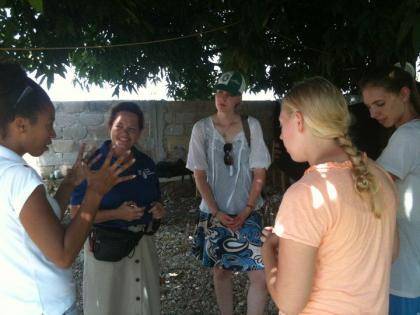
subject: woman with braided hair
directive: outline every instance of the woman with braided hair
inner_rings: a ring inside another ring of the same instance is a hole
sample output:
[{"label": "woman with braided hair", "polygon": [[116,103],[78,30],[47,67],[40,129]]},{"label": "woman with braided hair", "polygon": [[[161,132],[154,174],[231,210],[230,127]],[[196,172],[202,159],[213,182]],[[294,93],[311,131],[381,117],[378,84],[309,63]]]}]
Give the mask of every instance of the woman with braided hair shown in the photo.
[{"label": "woman with braided hair", "polygon": [[391,264],[394,245],[397,197],[391,178],[372,161],[356,149],[348,135],[350,117],[345,99],[339,90],[325,78],[315,77],[297,84],[284,98],[279,119],[282,129],[280,137],[293,160],[300,162],[308,162],[310,166],[302,177],[286,191],[275,220],[275,226],[264,228],[263,258],[268,289],[281,314],[385,314],[388,309],[389,272]]},{"label": "woman with braided hair", "polygon": [[384,150],[377,161],[388,172],[395,181],[399,192],[400,200],[397,216],[400,244],[398,259],[392,264],[390,290],[390,314],[420,315],[420,166],[420,98],[413,77],[407,72],[398,67],[393,66],[380,69],[374,69],[363,78],[360,83],[364,102],[369,109],[371,116],[384,126],[388,128],[392,127],[396,128]]}]

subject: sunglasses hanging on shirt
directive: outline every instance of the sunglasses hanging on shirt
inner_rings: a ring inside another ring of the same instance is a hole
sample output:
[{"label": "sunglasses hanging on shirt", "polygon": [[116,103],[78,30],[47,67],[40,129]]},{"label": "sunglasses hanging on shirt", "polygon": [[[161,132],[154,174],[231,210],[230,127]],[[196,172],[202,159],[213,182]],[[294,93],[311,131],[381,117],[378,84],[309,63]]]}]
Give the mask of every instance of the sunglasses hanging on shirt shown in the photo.
[{"label": "sunglasses hanging on shirt", "polygon": [[227,143],[223,146],[224,154],[224,161],[225,165],[230,166],[234,164],[232,153],[233,147],[232,143]]}]

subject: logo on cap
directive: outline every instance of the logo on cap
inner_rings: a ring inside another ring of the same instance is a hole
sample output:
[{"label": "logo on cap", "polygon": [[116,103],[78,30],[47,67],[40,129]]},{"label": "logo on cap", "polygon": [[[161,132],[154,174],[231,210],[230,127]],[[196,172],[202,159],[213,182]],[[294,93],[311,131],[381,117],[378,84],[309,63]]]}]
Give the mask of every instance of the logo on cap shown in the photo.
[{"label": "logo on cap", "polygon": [[222,74],[219,78],[217,83],[215,87],[216,90],[223,90],[228,92],[233,96],[238,96],[242,94],[245,90],[246,86],[244,78],[241,73],[240,73],[236,71],[230,71]]}]

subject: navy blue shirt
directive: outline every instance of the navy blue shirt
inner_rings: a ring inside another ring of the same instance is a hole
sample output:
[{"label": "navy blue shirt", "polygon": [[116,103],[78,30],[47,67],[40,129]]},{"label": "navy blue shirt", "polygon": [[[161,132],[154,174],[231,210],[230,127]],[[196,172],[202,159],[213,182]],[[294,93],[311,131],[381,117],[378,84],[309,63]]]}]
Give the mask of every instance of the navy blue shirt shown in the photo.
[{"label": "navy blue shirt", "polygon": [[[135,221],[115,220],[98,223],[95,225],[103,225],[121,228],[126,228],[133,225],[147,224],[152,220],[152,216],[149,212],[152,203],[160,200],[161,197],[158,178],[156,172],[156,166],[152,159],[140,151],[133,147],[131,150],[136,160],[134,164],[119,176],[123,176],[135,174],[137,175],[134,179],[122,182],[113,187],[102,199],[99,208],[102,212],[108,209],[117,209],[123,202],[130,201],[134,201],[140,207],[146,207],[145,213],[142,218]],[[71,197],[70,205],[80,205],[84,197],[88,183],[85,181],[78,186],[74,190]],[[100,168],[104,162],[109,151],[109,149],[112,141],[108,140],[95,152],[94,156],[100,153],[101,157],[90,169],[95,170]],[[116,160],[113,156],[112,161]]]}]

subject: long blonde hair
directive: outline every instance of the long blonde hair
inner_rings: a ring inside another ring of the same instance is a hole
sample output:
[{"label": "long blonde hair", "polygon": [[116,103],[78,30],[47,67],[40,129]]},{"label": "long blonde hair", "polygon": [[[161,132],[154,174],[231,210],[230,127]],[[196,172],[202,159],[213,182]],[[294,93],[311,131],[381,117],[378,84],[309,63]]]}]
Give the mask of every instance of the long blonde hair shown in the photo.
[{"label": "long blonde hair", "polygon": [[293,87],[283,100],[282,104],[282,108],[289,114],[297,111],[301,112],[304,117],[306,125],[314,136],[326,139],[334,139],[337,143],[345,152],[348,156],[353,166],[352,171],[356,191],[361,194],[367,193],[371,204],[371,209],[376,217],[380,217],[382,209],[378,205],[376,193],[378,189],[378,185],[375,178],[368,168],[367,161],[359,150],[354,145],[348,134],[351,118],[346,101],[341,92],[330,82],[324,78],[320,77],[314,77],[299,83]]}]

